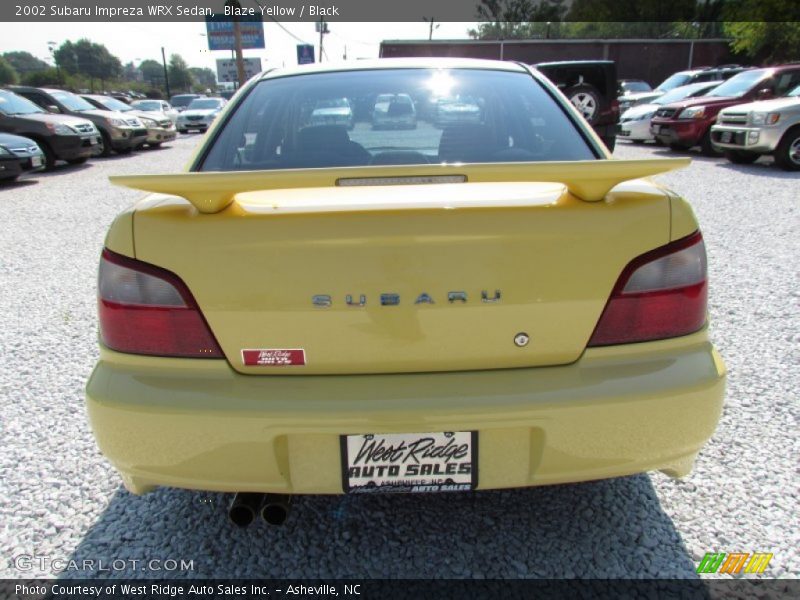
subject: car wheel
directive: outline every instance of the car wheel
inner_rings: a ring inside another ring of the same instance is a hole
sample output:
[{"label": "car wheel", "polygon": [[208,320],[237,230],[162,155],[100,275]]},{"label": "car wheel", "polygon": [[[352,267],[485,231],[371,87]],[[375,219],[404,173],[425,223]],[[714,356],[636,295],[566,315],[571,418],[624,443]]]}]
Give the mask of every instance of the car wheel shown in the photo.
[{"label": "car wheel", "polygon": [[789,171],[795,171],[800,170],[800,127],[795,127],[787,132],[783,137],[776,150],[774,155],[776,164],[782,169]]},{"label": "car wheel", "polygon": [[570,101],[582,115],[588,123],[594,124],[600,111],[600,96],[597,90],[593,86],[585,84],[580,84],[569,89],[564,93]]},{"label": "car wheel", "polygon": [[711,140],[711,134],[710,130],[706,132],[701,141],[701,152],[704,156],[711,157],[717,157],[722,155],[722,151],[717,149],[713,144]]},{"label": "car wheel", "polygon": [[732,150],[726,150],[724,153],[725,158],[729,161],[736,164],[752,164],[759,158],[759,154],[752,152]]},{"label": "car wheel", "polygon": [[79,157],[81,158],[68,159],[66,162],[71,165],[78,165],[83,164],[88,161],[88,157]]},{"label": "car wheel", "polygon": [[676,143],[671,143],[670,142],[669,147],[672,151],[679,152],[684,152],[689,149],[688,148],[688,147],[682,144]]},{"label": "car wheel", "polygon": [[0,185],[9,184],[13,183],[13,182],[17,181],[19,175],[15,175],[13,176],[2,178],[0,178]]},{"label": "car wheel", "polygon": [[151,143],[147,145],[152,149],[157,149],[161,147],[161,143],[159,142],[157,143]]},{"label": "car wheel", "polygon": [[645,140],[639,139],[633,139],[631,140],[634,144],[639,145],[643,145],[645,142]]},{"label": "car wheel", "polygon": [[128,148],[124,148],[117,150],[117,153],[121,155],[125,155],[129,154],[133,151],[133,147],[126,147]]},{"label": "car wheel", "polygon": [[109,135],[105,132],[101,131],[101,134],[103,146],[100,156],[107,157],[111,155],[112,151],[111,141]]},{"label": "car wheel", "polygon": [[182,129],[177,129],[178,133],[183,134],[187,134],[188,132],[188,130]]},{"label": "car wheel", "polygon": [[43,142],[39,144],[44,154],[44,161],[46,170],[50,170],[54,168],[57,160],[56,156],[49,144]]}]

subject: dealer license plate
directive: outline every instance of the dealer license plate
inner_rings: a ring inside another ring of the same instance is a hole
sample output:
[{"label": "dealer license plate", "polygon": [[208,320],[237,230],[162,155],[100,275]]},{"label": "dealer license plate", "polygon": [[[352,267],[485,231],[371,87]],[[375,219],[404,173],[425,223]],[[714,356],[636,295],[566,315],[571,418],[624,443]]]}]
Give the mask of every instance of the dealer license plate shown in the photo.
[{"label": "dealer license plate", "polygon": [[429,433],[377,434],[365,434],[341,436],[343,488],[346,493],[379,493],[469,491],[477,486],[477,432],[434,432]]},{"label": "dealer license plate", "polygon": [[723,131],[720,137],[720,141],[723,143],[728,143],[731,141],[732,137],[732,132],[728,131]]},{"label": "dealer license plate", "polygon": [[42,157],[38,156],[32,156],[31,159],[31,167],[34,168],[40,167],[43,163],[42,161]]}]

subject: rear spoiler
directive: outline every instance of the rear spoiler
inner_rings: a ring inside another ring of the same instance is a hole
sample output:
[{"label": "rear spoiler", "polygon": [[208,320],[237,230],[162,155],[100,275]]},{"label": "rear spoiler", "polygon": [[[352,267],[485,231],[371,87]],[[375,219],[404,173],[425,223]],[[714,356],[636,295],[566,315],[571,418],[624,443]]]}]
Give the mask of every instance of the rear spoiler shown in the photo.
[{"label": "rear spoiler", "polygon": [[380,186],[389,183],[404,184],[403,177],[416,180],[460,177],[465,182],[551,182],[563,184],[571,194],[587,202],[601,201],[611,189],[622,182],[663,173],[688,166],[691,162],[689,158],[668,158],[670,159],[568,161],[556,162],[381,166],[378,170],[374,167],[351,167],[291,170],[210,172],[197,172],[163,175],[112,176],[109,181],[117,185],[150,192],[167,194],[186,198],[199,212],[210,214],[220,212],[233,202],[237,193],[277,189],[339,186],[340,180],[361,179],[367,184],[373,177]]}]

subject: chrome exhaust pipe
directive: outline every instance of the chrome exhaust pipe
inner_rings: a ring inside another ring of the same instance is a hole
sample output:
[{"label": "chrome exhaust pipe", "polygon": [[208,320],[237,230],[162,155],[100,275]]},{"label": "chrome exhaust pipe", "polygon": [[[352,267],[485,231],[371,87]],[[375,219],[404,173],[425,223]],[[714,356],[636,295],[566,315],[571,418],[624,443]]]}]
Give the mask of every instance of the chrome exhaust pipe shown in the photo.
[{"label": "chrome exhaust pipe", "polygon": [[268,524],[276,526],[283,525],[287,519],[289,514],[292,496],[281,494],[265,494],[263,500],[260,511],[261,519]]},{"label": "chrome exhaust pipe", "polygon": [[238,527],[244,528],[251,524],[255,517],[264,498],[264,494],[255,493],[240,492],[236,493],[229,507],[228,514],[229,520]]}]

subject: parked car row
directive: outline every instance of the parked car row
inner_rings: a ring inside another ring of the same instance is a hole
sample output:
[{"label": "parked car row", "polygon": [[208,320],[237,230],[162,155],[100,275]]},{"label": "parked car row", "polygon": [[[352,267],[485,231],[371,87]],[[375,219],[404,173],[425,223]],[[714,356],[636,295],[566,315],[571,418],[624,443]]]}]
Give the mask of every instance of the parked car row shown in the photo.
[{"label": "parked car row", "polygon": [[705,156],[716,156],[723,154],[731,161],[737,163],[752,163],[764,154],[772,154],[777,165],[786,170],[800,170],[800,63],[772,67],[747,69],[722,82],[704,83],[696,83],[680,86],[651,100],[649,104],[634,105],[623,113],[620,120],[620,138],[640,142],[652,140],[679,152],[699,146]]},{"label": "parked car row", "polygon": [[8,181],[45,169],[53,168],[59,160],[72,164],[80,164],[95,156],[109,156],[112,152],[127,154],[146,145],[153,148],[174,140],[179,132],[183,133],[193,130],[205,131],[226,101],[221,98],[209,98],[195,94],[178,96],[179,101],[183,103],[183,96],[191,96],[181,113],[165,100],[133,99],[130,104],[109,95],[84,93],[78,94],[59,89],[18,86],[0,88],[0,180]]}]

